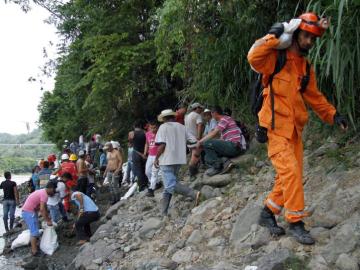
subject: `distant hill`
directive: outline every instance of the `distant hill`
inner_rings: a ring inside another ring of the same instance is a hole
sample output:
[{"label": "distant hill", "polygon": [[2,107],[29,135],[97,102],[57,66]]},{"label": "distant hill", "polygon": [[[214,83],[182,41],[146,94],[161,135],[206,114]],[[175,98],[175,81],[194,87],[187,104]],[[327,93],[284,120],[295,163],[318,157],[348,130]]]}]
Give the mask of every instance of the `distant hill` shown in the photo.
[{"label": "distant hill", "polygon": [[23,144],[30,143],[28,144],[46,143],[50,143],[46,141],[45,141],[42,136],[42,132],[40,129],[36,129],[31,132],[32,133],[26,134],[14,135],[6,133],[0,133],[0,144]]},{"label": "distant hill", "polygon": [[22,144],[45,144],[50,142],[44,140],[40,129],[37,129],[28,134],[13,135],[6,133],[0,133],[0,144],[19,144],[14,146],[10,145],[0,145],[0,173],[6,170],[10,170],[14,173],[31,173],[31,169],[32,169],[39,159],[47,157],[49,153],[55,153],[56,151],[55,147],[51,146],[26,146]]}]

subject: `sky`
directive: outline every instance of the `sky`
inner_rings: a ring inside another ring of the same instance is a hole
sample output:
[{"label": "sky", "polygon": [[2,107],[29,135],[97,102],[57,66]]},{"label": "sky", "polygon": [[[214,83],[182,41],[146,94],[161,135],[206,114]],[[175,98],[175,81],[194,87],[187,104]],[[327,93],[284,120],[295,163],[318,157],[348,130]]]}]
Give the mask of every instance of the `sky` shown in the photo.
[{"label": "sky", "polygon": [[[48,59],[44,58],[43,53],[43,47],[47,48],[48,55],[54,58],[56,50],[55,46],[59,38],[56,34],[56,28],[52,25],[47,24],[43,21],[48,18],[49,14],[46,10],[39,7],[33,6],[32,10],[27,13],[23,12],[18,5],[12,4],[5,4],[4,1],[0,0],[0,132],[15,134],[27,133],[26,122],[29,122],[31,131],[37,127],[36,122],[38,121],[39,115],[37,108],[41,97],[44,91],[53,89],[54,82],[53,78],[39,77],[41,73],[40,69]],[[29,77],[34,77],[38,81],[32,82],[28,81]],[[43,79],[45,83],[41,85],[38,79]],[[52,47],[50,41],[54,44]]]}]

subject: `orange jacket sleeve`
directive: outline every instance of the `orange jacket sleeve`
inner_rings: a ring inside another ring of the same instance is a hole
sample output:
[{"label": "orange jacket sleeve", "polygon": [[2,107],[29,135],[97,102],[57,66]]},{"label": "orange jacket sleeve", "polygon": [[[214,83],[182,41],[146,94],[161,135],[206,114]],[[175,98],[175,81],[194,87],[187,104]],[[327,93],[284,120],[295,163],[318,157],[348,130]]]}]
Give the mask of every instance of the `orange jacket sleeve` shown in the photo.
[{"label": "orange jacket sleeve", "polygon": [[315,73],[312,67],[311,66],[310,76],[310,80],[308,86],[303,95],[303,97],[307,104],[311,105],[310,106],[320,118],[321,120],[326,122],[330,124],[333,124],[333,118],[336,112],[336,110],[333,105],[329,103],[325,97],[320,91],[317,86],[317,83]]},{"label": "orange jacket sleeve", "polygon": [[273,35],[268,34],[262,38],[257,40],[253,45],[249,51],[247,57],[250,64],[253,69],[259,73],[266,74],[264,75],[269,75],[273,73],[275,67],[277,55],[275,52],[275,47],[279,44],[279,40]]}]

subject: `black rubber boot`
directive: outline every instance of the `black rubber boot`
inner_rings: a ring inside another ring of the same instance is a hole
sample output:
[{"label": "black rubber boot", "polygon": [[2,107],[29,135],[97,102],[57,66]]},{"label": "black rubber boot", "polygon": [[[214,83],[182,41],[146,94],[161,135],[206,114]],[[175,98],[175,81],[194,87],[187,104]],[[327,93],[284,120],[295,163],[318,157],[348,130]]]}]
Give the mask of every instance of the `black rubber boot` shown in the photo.
[{"label": "black rubber boot", "polygon": [[14,224],[15,218],[10,218],[10,230],[12,230],[14,226]]},{"label": "black rubber boot", "polygon": [[303,221],[301,221],[294,223],[290,223],[289,230],[290,235],[291,235],[300,243],[306,245],[312,245],[316,242],[315,241],[310,234],[309,231],[305,230]]},{"label": "black rubber boot", "polygon": [[3,219],[5,228],[5,231],[8,232],[9,230],[8,224],[8,220],[6,219],[7,220]]},{"label": "black rubber boot", "polygon": [[170,203],[172,196],[172,194],[166,193],[165,194],[164,192],[163,197],[160,202],[161,204],[161,213],[163,217],[164,215],[164,217],[168,215],[168,211]]},{"label": "black rubber boot", "polygon": [[261,226],[265,227],[269,229],[271,235],[276,236],[280,236],[285,234],[285,229],[279,226],[278,226],[274,215],[271,210],[267,207],[265,206],[262,210],[260,214],[260,217],[258,223]]}]

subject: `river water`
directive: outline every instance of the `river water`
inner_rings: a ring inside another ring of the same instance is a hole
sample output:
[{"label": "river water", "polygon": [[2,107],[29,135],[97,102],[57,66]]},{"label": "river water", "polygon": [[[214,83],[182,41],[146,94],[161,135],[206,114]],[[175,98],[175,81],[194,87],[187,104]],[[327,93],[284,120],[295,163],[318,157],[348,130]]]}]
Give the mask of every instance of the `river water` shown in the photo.
[{"label": "river water", "polygon": [[[5,242],[2,236],[5,231],[5,229],[3,221],[3,210],[1,202],[0,205],[0,252],[1,254],[4,247]],[[12,180],[16,182],[17,184],[21,184],[28,180],[30,177],[30,175],[13,175],[12,178]],[[9,268],[5,268],[5,265],[7,265],[7,262],[5,257],[4,256],[0,256],[0,269],[11,269]],[[16,216],[20,216],[21,212],[21,209],[17,207],[16,210]],[[0,188],[0,194],[3,195],[3,192]],[[2,182],[5,179],[1,179]]]}]

